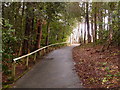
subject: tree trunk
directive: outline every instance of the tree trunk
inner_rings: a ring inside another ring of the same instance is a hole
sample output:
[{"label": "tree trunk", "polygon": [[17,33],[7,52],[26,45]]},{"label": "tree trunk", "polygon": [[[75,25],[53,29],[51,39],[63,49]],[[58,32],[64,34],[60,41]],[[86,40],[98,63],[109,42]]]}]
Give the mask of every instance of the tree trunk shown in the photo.
[{"label": "tree trunk", "polygon": [[104,30],[106,30],[105,26],[106,28],[105,18],[106,12],[106,8],[105,10],[104,13],[105,11],[104,20]]},{"label": "tree trunk", "polygon": [[87,31],[88,43],[92,42],[91,41],[91,38],[89,28],[89,14],[88,10],[89,6],[88,5],[88,1],[86,4],[86,19],[87,27]]},{"label": "tree trunk", "polygon": [[[21,24],[21,28],[22,32],[21,35],[25,35],[23,34],[24,28],[24,16],[25,6],[25,2],[22,2],[22,7],[23,5],[22,11]],[[22,54],[22,47],[23,41],[21,41],[21,43],[18,56],[21,56]]]},{"label": "tree trunk", "polygon": [[91,22],[91,26],[92,36],[92,41],[94,37],[94,33],[93,24],[93,16],[92,14]]},{"label": "tree trunk", "polygon": [[[31,21],[31,34],[30,32],[31,36],[32,36],[33,36],[35,31],[34,29],[34,25],[35,21],[34,23],[35,18],[33,17],[35,17],[34,12],[34,8],[32,8],[31,12],[32,10]],[[33,40],[34,42],[34,38],[32,37],[30,39],[30,48],[31,46],[30,50],[33,51],[35,48],[36,50]]]},{"label": "tree trunk", "polygon": [[[86,16],[85,17],[84,26],[84,35],[83,42],[85,45],[86,41]],[[83,4],[84,10],[84,12],[85,14],[86,15],[86,11],[85,8],[86,10],[85,5],[86,3]]]},{"label": "tree trunk", "polygon": [[84,32],[84,45],[86,42],[86,23],[85,21]]},{"label": "tree trunk", "polygon": [[117,16],[118,20],[118,31],[120,31],[120,2],[118,2],[118,18]]},{"label": "tree trunk", "polygon": [[109,45],[112,39],[113,30],[112,29],[112,23],[113,23],[111,19],[112,19],[111,14],[112,14],[110,10],[108,13],[109,17],[108,16],[109,28]]},{"label": "tree trunk", "polygon": [[42,36],[42,24],[40,20],[38,20],[37,23],[37,33],[36,42],[35,49],[39,49],[40,47],[41,40]]},{"label": "tree trunk", "polygon": [[[62,40],[63,40],[65,36],[65,33],[63,29],[63,33]],[[57,34],[57,41],[58,39],[58,32]]]},{"label": "tree trunk", "polygon": [[49,29],[50,25],[50,22],[48,21],[47,26],[47,30],[46,43],[46,47],[49,43],[49,39],[50,27]]},{"label": "tree trunk", "polygon": [[5,24],[4,15],[4,11],[5,13],[4,9],[5,5],[4,7],[4,2],[2,2],[2,19],[3,17],[2,22],[2,27],[3,29]]},{"label": "tree trunk", "polygon": [[95,6],[94,9],[95,7],[94,18],[94,35],[93,42],[96,42],[97,38],[97,13],[96,8],[96,4],[95,2]]},{"label": "tree trunk", "polygon": [[99,39],[102,40],[103,38],[103,33],[102,35],[103,30],[102,25],[103,21],[103,17],[102,10],[99,10],[99,32],[100,30],[99,35]]},{"label": "tree trunk", "polygon": [[26,19],[26,26],[24,36],[25,36],[23,44],[23,50],[22,48],[23,52],[22,53],[23,55],[29,53],[29,41],[30,29],[30,20],[27,16]]},{"label": "tree trunk", "polygon": [[23,48],[22,51],[23,49],[22,54],[26,54],[30,52],[30,41],[29,43],[30,35],[30,34],[32,22],[31,16],[32,17],[30,13],[31,9],[30,11],[31,3],[30,2],[28,3],[26,3],[27,8],[26,11],[26,22],[24,36],[25,36],[23,44]]}]

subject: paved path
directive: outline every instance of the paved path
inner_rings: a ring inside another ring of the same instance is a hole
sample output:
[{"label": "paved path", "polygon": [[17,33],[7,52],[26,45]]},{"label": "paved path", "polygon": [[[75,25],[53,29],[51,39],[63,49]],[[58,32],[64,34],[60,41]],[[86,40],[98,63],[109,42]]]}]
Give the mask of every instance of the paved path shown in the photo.
[{"label": "paved path", "polygon": [[34,66],[32,70],[31,70],[20,79],[16,82],[15,87],[20,88],[82,88],[81,84],[78,77],[76,73],[73,69],[74,68],[72,56],[72,51],[73,47],[75,47],[75,45],[73,46],[69,46],[59,49],[55,50],[51,52],[47,55],[45,56],[43,60],[42,60],[37,64]]}]

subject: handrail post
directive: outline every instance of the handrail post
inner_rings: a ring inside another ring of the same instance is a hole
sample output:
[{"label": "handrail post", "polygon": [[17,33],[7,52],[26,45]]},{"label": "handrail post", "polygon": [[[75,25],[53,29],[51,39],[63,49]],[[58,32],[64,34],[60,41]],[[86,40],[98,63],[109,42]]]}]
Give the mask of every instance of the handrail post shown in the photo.
[{"label": "handrail post", "polygon": [[41,50],[42,54],[41,52],[42,56],[44,56],[44,50],[43,49]]},{"label": "handrail post", "polygon": [[49,52],[51,52],[51,47],[49,47]]},{"label": "handrail post", "polygon": [[39,51],[39,55],[41,56],[41,51]]},{"label": "handrail post", "polygon": [[47,47],[46,50],[47,54],[49,51],[49,47]]},{"label": "handrail post", "polygon": [[55,50],[55,46],[54,45],[53,50]]},{"label": "handrail post", "polygon": [[26,69],[28,69],[28,68],[29,56],[27,56],[26,63]]},{"label": "handrail post", "polygon": [[45,56],[46,51],[44,48],[44,54]]},{"label": "handrail post", "polygon": [[51,51],[53,51],[53,46],[51,46]]},{"label": "handrail post", "polygon": [[41,57],[41,51],[39,51],[39,57]]},{"label": "handrail post", "polygon": [[34,64],[36,61],[36,54],[38,53],[35,53],[34,58]]},{"label": "handrail post", "polygon": [[15,80],[15,76],[16,66],[16,61],[14,61],[12,65],[12,74],[13,80]]}]

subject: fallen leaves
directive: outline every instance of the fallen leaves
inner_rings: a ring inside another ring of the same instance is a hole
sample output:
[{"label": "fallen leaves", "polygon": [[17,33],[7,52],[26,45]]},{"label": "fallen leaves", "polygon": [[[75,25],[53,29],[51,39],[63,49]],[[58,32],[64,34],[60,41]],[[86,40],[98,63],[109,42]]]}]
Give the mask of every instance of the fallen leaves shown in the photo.
[{"label": "fallen leaves", "polygon": [[73,50],[73,55],[74,61],[77,63],[75,64],[76,70],[80,78],[81,81],[82,79],[83,85],[87,88],[111,88],[120,86],[120,76],[119,65],[118,60],[120,60],[118,56],[120,55],[120,53],[119,55],[120,51],[117,48],[113,47],[108,50],[104,51],[105,52],[100,52],[99,49],[101,46],[98,46],[94,47],[75,47]]}]

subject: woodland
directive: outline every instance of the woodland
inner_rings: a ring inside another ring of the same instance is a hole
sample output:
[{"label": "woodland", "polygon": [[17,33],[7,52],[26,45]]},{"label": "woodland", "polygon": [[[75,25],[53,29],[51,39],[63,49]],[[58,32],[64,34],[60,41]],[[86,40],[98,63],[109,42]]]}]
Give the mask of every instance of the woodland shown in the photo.
[{"label": "woodland", "polygon": [[[106,88],[112,87],[116,87],[120,86],[120,30],[120,2],[65,2],[2,2],[2,69],[3,85],[5,85],[5,88],[9,86],[12,82],[13,81],[11,76],[12,70],[11,71],[13,59],[20,56],[27,54],[40,48],[51,44],[57,43],[64,42],[68,41],[69,38],[73,32],[72,32],[75,27],[77,27],[80,32],[79,39],[80,46],[76,47],[73,49],[73,53],[74,61],[76,62],[75,67],[76,67],[76,71],[80,77],[80,80],[82,77],[82,81],[87,88],[94,88],[101,87],[99,88],[108,87]],[[81,30],[79,24],[84,23],[84,30]],[[95,71],[93,70],[98,70],[99,73],[97,76]],[[85,68],[87,69],[82,69],[89,65],[91,65],[92,66]],[[94,57],[98,57],[100,59],[95,59]],[[92,74],[90,73],[89,74],[86,72],[93,72]],[[87,53],[85,54],[85,56],[83,52]],[[101,69],[103,71],[99,72]],[[95,63],[95,62],[99,62],[100,63]],[[99,68],[97,67],[100,66]]]}]

